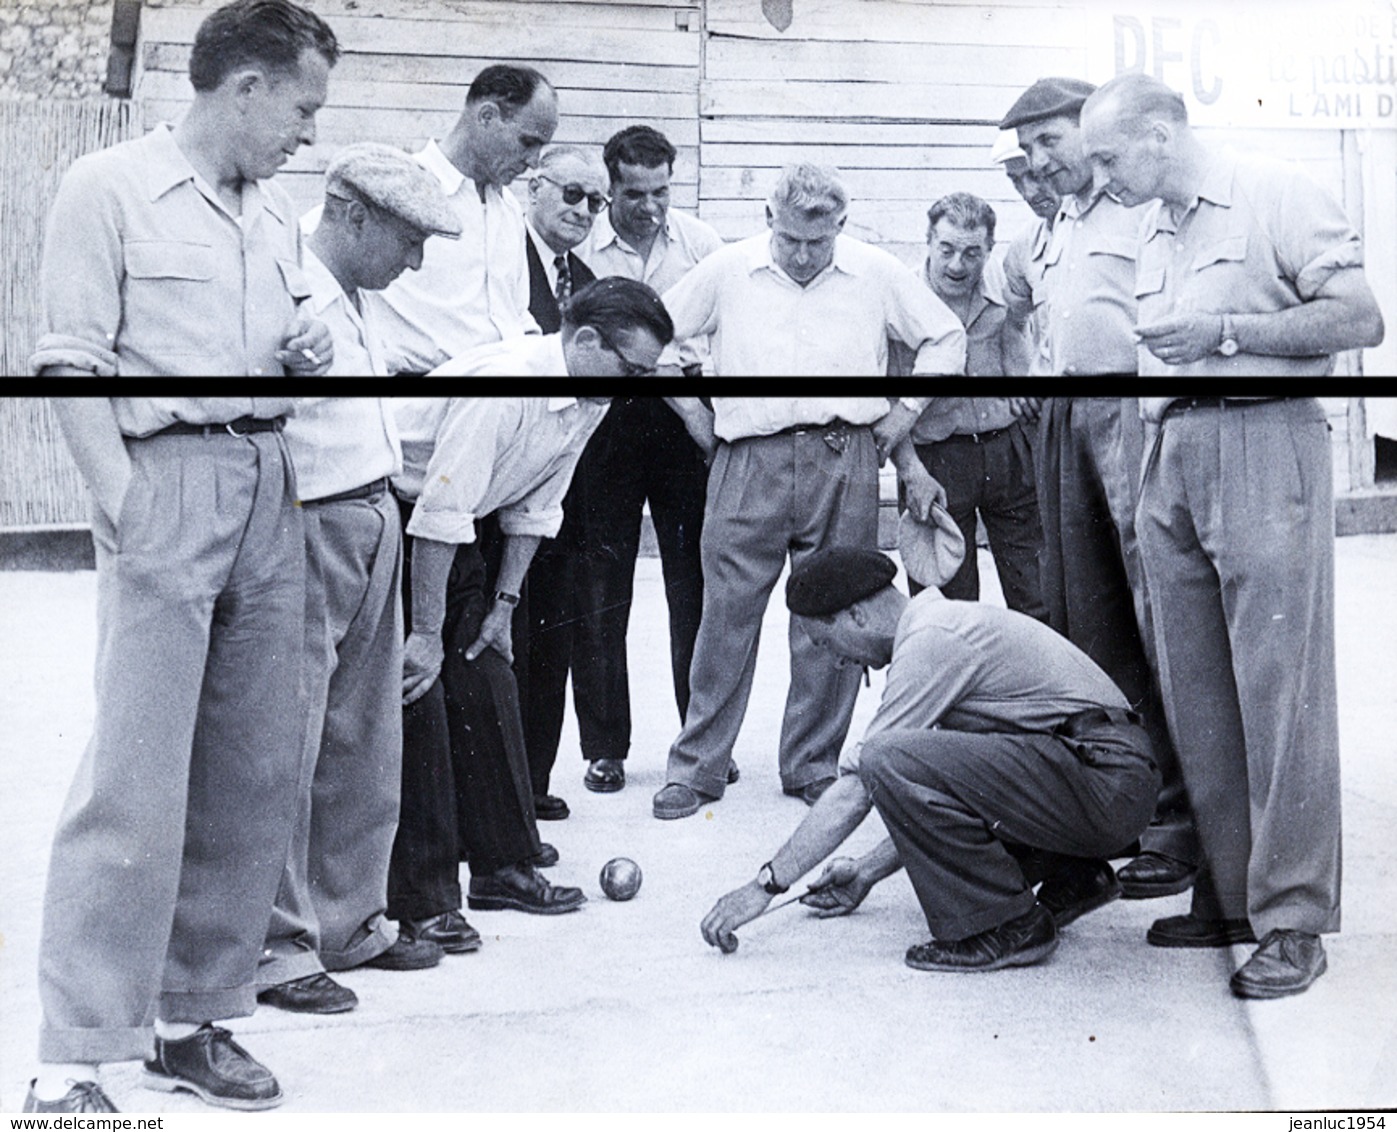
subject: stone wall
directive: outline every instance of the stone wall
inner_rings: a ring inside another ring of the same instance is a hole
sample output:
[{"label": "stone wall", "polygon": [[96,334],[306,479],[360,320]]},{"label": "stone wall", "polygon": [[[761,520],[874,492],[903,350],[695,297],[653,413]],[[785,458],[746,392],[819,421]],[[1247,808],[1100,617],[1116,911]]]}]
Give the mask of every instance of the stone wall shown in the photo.
[{"label": "stone wall", "polygon": [[105,79],[113,5],[111,0],[0,0],[0,97],[24,99],[83,98],[100,95]]}]

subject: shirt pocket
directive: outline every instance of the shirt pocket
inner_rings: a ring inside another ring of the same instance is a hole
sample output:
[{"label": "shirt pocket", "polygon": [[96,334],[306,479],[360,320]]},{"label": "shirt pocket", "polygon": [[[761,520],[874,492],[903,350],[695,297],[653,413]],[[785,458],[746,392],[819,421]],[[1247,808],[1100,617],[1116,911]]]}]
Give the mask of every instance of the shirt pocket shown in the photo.
[{"label": "shirt pocket", "polygon": [[1199,251],[1194,260],[1194,271],[1200,272],[1214,266],[1239,265],[1246,262],[1248,238],[1244,232],[1222,238],[1205,246]]},{"label": "shirt pocket", "polygon": [[210,245],[183,241],[151,240],[128,242],[125,251],[123,334],[131,351],[164,359],[164,363],[197,372],[217,335],[210,330],[229,318],[227,288],[217,280],[215,249]]},{"label": "shirt pocket", "polygon": [[212,279],[214,274],[213,249],[210,245],[173,241],[137,241],[128,244],[126,250],[126,274],[133,279],[154,281],[163,280],[195,282],[205,282]]},{"label": "shirt pocket", "polygon": [[1095,241],[1088,251],[1088,255],[1099,256],[1109,256],[1131,261],[1135,261],[1137,257],[1138,241],[1132,237],[1103,235]]}]

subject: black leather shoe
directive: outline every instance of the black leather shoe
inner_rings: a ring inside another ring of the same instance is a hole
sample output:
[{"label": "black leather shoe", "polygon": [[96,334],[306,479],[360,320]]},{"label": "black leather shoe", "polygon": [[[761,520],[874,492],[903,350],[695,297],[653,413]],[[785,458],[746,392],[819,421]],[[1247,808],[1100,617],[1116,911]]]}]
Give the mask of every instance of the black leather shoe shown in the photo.
[{"label": "black leather shoe", "polygon": [[240,1110],[259,1110],[274,1107],[283,1101],[283,1093],[273,1074],[236,1043],[229,1030],[206,1023],[194,1034],[184,1039],[168,1040],[156,1036],[154,1056],[144,1062],[143,1085],[163,1092],[190,1091],[209,1104]]},{"label": "black leather shoe", "polygon": [[540,851],[530,859],[530,863],[537,868],[546,868],[556,866],[561,858],[555,846],[548,843],[541,843]]},{"label": "black leather shoe", "polygon": [[1320,937],[1316,934],[1292,929],[1273,929],[1262,939],[1259,947],[1230,980],[1231,990],[1237,997],[1255,999],[1272,999],[1302,993],[1327,969],[1327,960]]},{"label": "black leather shoe", "polygon": [[1145,850],[1117,871],[1117,875],[1121,885],[1121,895],[1127,899],[1149,899],[1177,894],[1188,890],[1193,884],[1198,871],[1196,866],[1152,850]]},{"label": "black leather shoe", "polygon": [[538,820],[556,821],[568,818],[570,814],[570,810],[566,801],[559,797],[548,794],[534,796],[535,813]]},{"label": "black leather shoe", "polygon": [[833,776],[812,782],[801,788],[783,788],[783,793],[789,796],[800,798],[808,806],[812,806],[836,780]]},{"label": "black leather shoe", "polygon": [[490,875],[470,878],[467,901],[472,910],[516,910],[529,913],[550,915],[574,911],[587,901],[585,894],[578,888],[552,885],[532,865],[520,864],[501,869]]},{"label": "black leather shoe", "polygon": [[1058,929],[1063,928],[1085,914],[1116,900],[1121,894],[1121,887],[1111,866],[1105,860],[1080,860],[1071,863],[1054,875],[1044,880],[1037,893],[1038,900],[1051,914]]},{"label": "black leather shoe", "polygon": [[71,1086],[64,1096],[55,1101],[45,1101],[38,1098],[34,1091],[35,1081],[31,1080],[29,1089],[23,1104],[22,1112],[47,1113],[72,1113],[115,1112],[119,1111],[97,1082],[88,1080],[71,1082]]},{"label": "black leather shoe", "polygon": [[427,969],[438,965],[444,954],[443,947],[432,938],[414,936],[401,928],[398,937],[390,947],[362,963],[362,967],[393,971],[402,971]]},{"label": "black leather shoe", "polygon": [[482,943],[479,933],[465,919],[458,908],[423,920],[406,920],[400,922],[400,941],[405,937],[410,941],[428,941],[435,944],[445,953],[456,954],[478,950]]},{"label": "black leather shoe", "polygon": [[1147,942],[1153,946],[1177,948],[1218,948],[1240,943],[1256,942],[1256,938],[1247,919],[1203,919],[1190,914],[1159,918],[1147,931]]},{"label": "black leather shoe", "polygon": [[1038,903],[1028,913],[985,931],[958,941],[933,940],[910,948],[906,954],[906,965],[921,970],[956,972],[977,972],[1038,963],[1057,947],[1057,934],[1052,915]]},{"label": "black leather shoe", "polygon": [[730,759],[728,767],[726,772],[725,781],[727,785],[732,785],[738,782],[740,778],[740,771],[736,763]]},{"label": "black leather shoe", "polygon": [[335,1014],[350,1011],[358,1004],[357,996],[351,989],[336,982],[325,972],[316,974],[274,985],[257,993],[257,1003],[292,1012],[322,1014]]},{"label": "black leather shoe", "polygon": [[583,784],[589,791],[603,793],[619,792],[625,785],[625,773],[623,760],[606,758],[591,760],[583,779]]}]

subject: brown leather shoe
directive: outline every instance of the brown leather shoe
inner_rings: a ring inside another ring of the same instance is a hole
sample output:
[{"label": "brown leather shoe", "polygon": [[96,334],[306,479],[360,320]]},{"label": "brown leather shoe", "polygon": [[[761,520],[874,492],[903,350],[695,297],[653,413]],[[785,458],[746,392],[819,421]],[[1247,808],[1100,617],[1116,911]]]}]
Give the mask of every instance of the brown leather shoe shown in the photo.
[{"label": "brown leather shoe", "polygon": [[325,973],[320,973],[270,986],[256,994],[258,1003],[290,1012],[321,1014],[333,1014],[351,1011],[358,1003],[357,995],[350,989],[338,983]]},{"label": "brown leather shoe", "polygon": [[1028,913],[965,939],[953,941],[934,940],[910,948],[906,954],[906,965],[921,970],[952,972],[976,972],[997,970],[1005,967],[1030,965],[1039,962],[1055,949],[1058,942],[1056,929],[1051,915],[1041,904],[1036,904]]},{"label": "brown leather shoe", "polygon": [[1144,850],[1117,871],[1117,875],[1121,885],[1121,895],[1127,899],[1150,899],[1181,893],[1192,887],[1198,871],[1196,866],[1153,850]]},{"label": "brown leather shoe", "polygon": [[1297,994],[1307,990],[1327,968],[1327,959],[1319,935],[1292,929],[1273,929],[1262,939],[1259,947],[1230,980],[1231,991],[1238,997],[1252,999],[1272,999]]},{"label": "brown leather shoe", "polygon": [[[458,909],[420,920],[405,920],[400,922],[400,941],[406,939],[410,944],[419,941],[430,941],[448,955],[475,951],[481,947],[482,941],[479,932],[467,922]],[[385,966],[370,960],[369,965]],[[398,967],[389,969],[405,969]]]},{"label": "brown leather shoe", "polygon": [[23,1104],[22,1112],[47,1113],[74,1113],[115,1112],[119,1111],[97,1082],[88,1080],[70,1082],[71,1086],[64,1096],[55,1101],[45,1101],[38,1098],[34,1091],[35,1080],[31,1080],[29,1089]]},{"label": "brown leather shoe", "polygon": [[551,915],[575,911],[587,900],[585,894],[578,888],[553,885],[530,864],[518,864],[501,869],[490,875],[470,878],[467,903],[472,910],[516,910],[529,913]]},{"label": "brown leather shoe", "polygon": [[1203,919],[1190,913],[1158,919],[1147,931],[1147,942],[1153,946],[1175,948],[1218,948],[1240,943],[1256,942],[1256,938],[1247,919]]},{"label": "brown leather shoe", "polygon": [[278,1106],[285,1097],[273,1074],[236,1043],[229,1030],[206,1023],[196,1033],[184,1039],[168,1040],[156,1036],[154,1056],[143,1063],[143,1085],[163,1092],[190,1091],[211,1105],[241,1110],[259,1110]]},{"label": "brown leather shoe", "polygon": [[1107,861],[1083,859],[1071,862],[1057,873],[1044,880],[1037,893],[1038,900],[1051,914],[1058,929],[1063,928],[1085,914],[1114,901],[1121,896],[1121,886],[1112,868]]}]

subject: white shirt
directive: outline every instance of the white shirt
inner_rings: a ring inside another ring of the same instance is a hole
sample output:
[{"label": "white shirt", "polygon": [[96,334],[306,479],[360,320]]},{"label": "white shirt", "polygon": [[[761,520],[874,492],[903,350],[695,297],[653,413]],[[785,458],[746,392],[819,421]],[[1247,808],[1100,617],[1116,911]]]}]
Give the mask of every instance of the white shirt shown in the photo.
[{"label": "white shirt", "polygon": [[871,425],[881,419],[891,409],[888,397],[822,398],[713,397],[715,435],[728,442],[746,438],[770,435],[795,426],[815,426],[827,424],[837,419],[855,425]]},{"label": "white shirt", "polygon": [[406,531],[409,535],[450,544],[473,543],[475,520],[496,514],[505,535],[556,536],[563,517],[562,503],[582,449],[610,406],[568,397],[478,397],[474,398],[406,398],[393,401],[405,456],[403,472],[393,483],[399,494],[417,501]]},{"label": "white shirt", "polygon": [[711,226],[695,217],[671,208],[667,210],[665,225],[657,233],[648,257],[644,258],[618,235],[611,224],[609,211],[597,216],[587,239],[575,251],[597,277],[622,276],[646,283],[661,294],[673,286],[700,261],[723,246],[723,240]]},{"label": "white shirt", "polygon": [[516,337],[477,348],[450,360],[430,372],[427,376],[569,377],[560,333],[544,336],[532,335]]},{"label": "white shirt", "polygon": [[377,330],[377,309],[371,304],[364,304],[361,311],[326,265],[315,255],[308,242],[303,245],[303,271],[311,292],[308,302],[311,312],[327,325],[334,343],[334,360],[328,376],[389,376]]},{"label": "white shirt", "polygon": [[540,330],[528,310],[530,294],[523,209],[508,188],[489,186],[482,201],[475,182],[465,177],[444,155],[434,140],[413,157],[438,179],[464,229],[459,240],[431,239],[424,246],[422,267],[417,272],[406,272],[373,299],[383,307],[380,325],[387,363],[392,372],[424,373],[447,360],[483,344]]},{"label": "white shirt", "polygon": [[[721,376],[879,376],[887,373],[889,335],[916,350],[913,374],[963,374],[967,336],[958,318],[904,265],[888,253],[845,235],[837,236],[832,263],[803,288],[780,269],[771,255],[771,234],[767,231],[720,249],[704,259],[662,297],[675,325],[675,341],[710,334],[715,372]],[[674,360],[671,344],[661,362]]]},{"label": "white shirt", "polygon": [[296,414],[288,419],[283,433],[295,469],[298,500],[313,501],[370,484],[376,480],[397,475],[401,469],[401,447],[390,401],[383,398],[299,398]]}]

